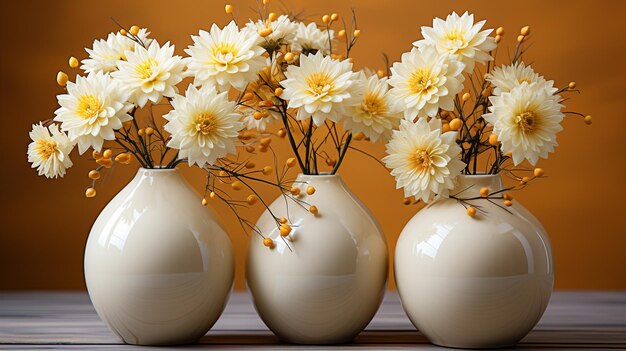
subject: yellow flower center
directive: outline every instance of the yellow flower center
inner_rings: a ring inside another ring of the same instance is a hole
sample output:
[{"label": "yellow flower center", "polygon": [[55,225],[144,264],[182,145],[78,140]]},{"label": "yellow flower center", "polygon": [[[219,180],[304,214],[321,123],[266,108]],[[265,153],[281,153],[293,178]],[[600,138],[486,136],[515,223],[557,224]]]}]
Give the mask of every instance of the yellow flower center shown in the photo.
[{"label": "yellow flower center", "polygon": [[415,152],[413,156],[413,160],[412,160],[416,169],[418,169],[429,168],[432,164],[432,160],[429,154],[426,150],[420,149]]},{"label": "yellow flower center", "polygon": [[332,89],[332,81],[331,77],[327,74],[323,72],[317,72],[308,76],[306,80],[308,86],[315,94],[319,95]]},{"label": "yellow flower center", "polygon": [[39,140],[37,143],[37,149],[36,147],[37,152],[40,156],[42,158],[46,160],[50,158],[51,156],[57,152],[57,142],[54,140]]},{"label": "yellow flower center", "polygon": [[362,105],[364,110],[370,114],[375,115],[381,113],[385,111],[385,106],[384,102],[379,96],[374,94],[368,93],[366,95]]},{"label": "yellow flower center", "polygon": [[524,82],[528,83],[528,84],[532,83],[531,79],[527,78],[518,78],[518,83],[521,84]]},{"label": "yellow flower center", "polygon": [[226,55],[230,53],[234,56],[236,56],[237,52],[235,45],[232,43],[225,42],[221,42],[216,45],[212,48],[212,51],[213,55],[219,55],[217,54]]},{"label": "yellow flower center", "polygon": [[156,63],[156,61],[151,58],[146,59],[142,64],[137,65],[136,70],[137,73],[141,79],[147,79],[151,77],[153,73],[153,67]]},{"label": "yellow flower center", "polygon": [[413,72],[409,80],[408,79],[408,84],[411,90],[415,94],[419,94],[423,91],[427,91],[431,85],[430,75],[431,75],[430,69],[422,68],[417,70]]},{"label": "yellow flower center", "polygon": [[461,31],[455,29],[455,30],[446,34],[446,39],[449,39],[447,40],[455,42],[457,41],[461,41],[462,45],[465,45],[466,43],[465,36],[465,32]]},{"label": "yellow flower center", "polygon": [[195,123],[195,127],[196,131],[204,135],[209,135],[213,133],[217,128],[216,118],[213,114],[206,112],[199,114],[196,118]]},{"label": "yellow flower center", "polygon": [[530,111],[526,111],[515,117],[517,118],[515,120],[521,130],[525,133],[530,133],[534,131],[537,126],[537,117],[534,112]]},{"label": "yellow flower center", "polygon": [[76,113],[83,118],[86,119],[98,116],[102,112],[103,108],[101,103],[99,99],[93,95],[87,94],[88,95],[83,95],[78,98],[77,110]]}]

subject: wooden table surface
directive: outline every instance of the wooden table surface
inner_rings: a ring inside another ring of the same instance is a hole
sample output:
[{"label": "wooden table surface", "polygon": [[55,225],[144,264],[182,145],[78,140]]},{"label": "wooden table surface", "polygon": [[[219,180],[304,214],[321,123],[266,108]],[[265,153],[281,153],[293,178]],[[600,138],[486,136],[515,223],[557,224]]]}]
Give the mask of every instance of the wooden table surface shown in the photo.
[{"label": "wooden table surface", "polygon": [[[133,350],[146,349],[157,350],[184,349],[188,350],[203,349],[307,349],[311,350],[358,349],[424,350],[445,349],[431,345],[410,323],[403,311],[396,293],[388,292],[380,309],[365,331],[358,336],[353,344],[322,347],[282,344],[265,326],[254,311],[249,294],[240,292],[233,294],[224,313],[209,333],[196,344],[185,347],[145,347],[124,345],[104,324],[97,316],[86,293],[78,292],[0,292],[0,349],[38,350],[42,349],[87,350]],[[586,349],[603,350],[626,349],[626,292],[556,292],[553,296],[548,309],[538,325],[516,348],[520,349],[581,350]]]}]

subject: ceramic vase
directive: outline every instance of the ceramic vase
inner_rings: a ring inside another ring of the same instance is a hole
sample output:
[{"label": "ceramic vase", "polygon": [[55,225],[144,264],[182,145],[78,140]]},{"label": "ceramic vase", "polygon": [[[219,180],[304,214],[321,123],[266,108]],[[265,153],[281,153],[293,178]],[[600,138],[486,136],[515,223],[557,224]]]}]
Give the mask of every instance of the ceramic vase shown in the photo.
[{"label": "ceramic vase", "polygon": [[113,198],[98,217],[89,235],[85,253],[85,277],[89,295],[98,314],[114,333],[128,344],[149,345],[191,344],[204,335],[218,319],[224,308],[233,283],[234,261],[230,240],[211,210],[201,205],[199,197],[175,169],[140,169],[133,180]]},{"label": "ceramic vase", "polygon": [[554,275],[550,242],[545,231],[536,218],[516,201],[511,207],[502,206],[502,200],[494,199],[492,203],[485,199],[480,199],[479,189],[486,187],[493,193],[504,189],[500,175],[459,176],[457,187],[449,192],[459,198],[479,198],[467,202],[479,209],[475,217],[468,216],[465,207],[455,199],[439,199],[417,213],[404,228],[397,243],[395,255],[395,279],[404,309],[415,327],[435,344],[454,348],[496,348],[514,345],[524,337],[537,323],[546,309],[552,291]]},{"label": "ceramic vase", "polygon": [[[299,200],[319,208],[318,214],[314,215],[290,199],[280,197],[268,207],[275,216],[288,218],[293,231],[285,238],[281,238],[275,219],[266,211],[257,222],[257,226],[264,235],[273,239],[275,244],[273,248],[264,247],[261,236],[253,234],[250,244],[247,265],[247,281],[258,313],[267,326],[283,341],[301,344],[333,344],[349,342],[366,327],[378,309],[385,291],[388,265],[388,254],[385,238],[380,227],[370,212],[356,196],[350,191],[338,175],[299,175],[294,184],[302,189]],[[305,191],[309,185],[317,189],[313,195],[307,195]]]}]

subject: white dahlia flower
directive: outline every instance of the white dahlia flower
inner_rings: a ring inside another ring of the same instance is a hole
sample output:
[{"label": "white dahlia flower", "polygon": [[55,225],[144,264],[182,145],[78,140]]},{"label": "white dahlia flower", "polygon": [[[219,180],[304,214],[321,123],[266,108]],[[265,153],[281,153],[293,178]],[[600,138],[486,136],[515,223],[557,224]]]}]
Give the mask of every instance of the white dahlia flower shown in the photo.
[{"label": "white dahlia flower", "polygon": [[69,156],[73,148],[73,144],[65,133],[61,132],[56,124],[52,124],[47,128],[40,123],[32,126],[33,128],[29,135],[32,141],[28,147],[28,161],[32,164],[32,168],[37,168],[38,174],[43,175],[49,178],[63,177],[66,173],[66,169],[70,168],[73,164]]},{"label": "white dahlia flower", "polygon": [[508,66],[504,65],[500,67],[496,67],[487,75],[486,79],[495,87],[493,92],[495,96],[505,92],[509,92],[514,88],[525,82],[529,84],[536,83],[540,86],[544,86],[547,91],[551,94],[555,94],[558,89],[554,87],[554,81],[548,81],[542,76],[535,72],[530,65],[526,66],[522,61]]},{"label": "white dahlia flower", "polygon": [[331,49],[330,43],[333,39],[334,35],[334,31],[320,30],[317,26],[317,24],[312,22],[307,25],[301,22],[298,22],[294,40],[292,47],[295,50],[301,52],[305,55],[320,52],[325,55],[331,55],[330,49]]},{"label": "white dahlia flower", "polygon": [[291,21],[287,15],[282,15],[273,21],[265,20],[251,21],[247,23],[245,29],[249,30],[255,33],[263,30],[270,29],[271,33],[265,37],[259,39],[260,45],[266,49],[266,50],[273,51],[279,46],[283,44],[291,44],[294,40],[297,28],[297,24]]},{"label": "white dahlia flower", "polygon": [[173,109],[163,117],[169,121],[163,128],[171,134],[171,139],[167,145],[172,148],[180,150],[180,158],[187,158],[189,165],[196,164],[200,167],[214,163],[216,159],[220,158],[235,152],[235,143],[239,131],[244,127],[240,121],[241,116],[236,110],[236,103],[228,101],[228,92],[218,93],[213,87],[205,86],[199,89],[190,84],[184,96],[176,94],[172,101]]},{"label": "white dahlia flower", "polygon": [[107,74],[99,73],[90,73],[87,77],[77,76],[76,82],[67,82],[67,94],[58,95],[57,99],[61,107],[55,111],[55,121],[61,122],[61,130],[67,132],[71,141],[78,144],[80,154],[84,153],[89,147],[100,151],[105,140],[115,140],[115,130],[122,128],[122,123],[133,119],[128,113],[133,108],[132,104],[128,103],[129,91],[121,87],[119,83]]},{"label": "white dahlia flower", "polygon": [[[106,39],[95,40],[91,49],[85,48],[90,58],[82,60],[82,64],[81,68],[87,73],[96,72],[109,73],[117,70],[117,60],[126,60],[126,51],[133,51],[137,42],[130,38],[130,34],[125,36],[118,32],[109,34]],[[148,39],[149,32],[144,28],[139,31],[136,37],[141,40],[143,44],[147,46],[151,44],[152,39]]]}]

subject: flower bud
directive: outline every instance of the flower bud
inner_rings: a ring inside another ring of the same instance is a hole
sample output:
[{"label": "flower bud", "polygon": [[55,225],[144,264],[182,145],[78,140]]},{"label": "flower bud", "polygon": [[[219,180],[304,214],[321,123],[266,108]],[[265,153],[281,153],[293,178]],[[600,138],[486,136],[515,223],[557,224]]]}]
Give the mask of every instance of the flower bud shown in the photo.
[{"label": "flower bud", "polygon": [[592,116],[590,115],[586,115],[588,116],[585,116],[583,120],[584,120],[584,121],[587,125],[591,125],[592,123]]},{"label": "flower bud", "polygon": [[77,58],[72,56],[72,57],[69,58],[68,63],[71,68],[77,68],[79,66],[79,62]]},{"label": "flower bud", "polygon": [[331,16],[331,20],[334,21],[338,20],[339,16],[337,13],[332,13]]},{"label": "flower bud", "polygon": [[68,75],[64,72],[63,71],[59,71],[56,78],[58,85],[62,86],[66,86],[67,83],[69,79]]},{"label": "flower bud", "polygon": [[208,202],[206,198],[202,198],[201,202],[202,206],[207,206]]},{"label": "flower bud", "polygon": [[328,15],[323,15],[322,18],[322,22],[326,24],[328,24],[330,21],[330,16]]},{"label": "flower bud", "polygon": [[295,58],[294,54],[290,52],[287,52],[284,56],[285,61],[289,63],[293,62]]},{"label": "flower bud", "polygon": [[569,89],[575,89],[576,87],[576,82],[573,81],[569,83],[568,86]]},{"label": "flower bud", "polygon": [[467,210],[467,215],[471,217],[474,217],[475,216],[477,211],[476,212],[476,208],[472,207],[468,207]]},{"label": "flower bud", "polygon": [[270,238],[264,238],[263,241],[263,245],[269,248],[272,248],[274,245],[274,243],[272,239]]},{"label": "flower bud", "polygon": [[109,149],[105,150],[102,154],[102,157],[106,159],[110,159],[112,156],[112,151]]},{"label": "flower bud", "polygon": [[269,175],[273,170],[274,169],[270,166],[265,166],[264,168],[263,166],[262,173],[265,175]]},{"label": "flower bud", "polygon": [[271,34],[272,34],[273,31],[272,28],[267,27],[258,31],[258,34],[262,37],[266,37]]},{"label": "flower bud", "polygon": [[95,197],[97,193],[95,189],[90,187],[91,188],[86,189],[85,195],[87,198],[91,198]]},{"label": "flower bud", "polygon": [[119,33],[123,36],[127,36],[128,32],[124,29],[122,29],[124,28],[120,29]]},{"label": "flower bud", "polygon": [[529,26],[525,26],[521,28],[520,33],[523,36],[528,36],[530,33],[530,28]]},{"label": "flower bud", "polygon": [[494,39],[494,40],[497,45],[498,42],[499,44],[501,40],[501,36],[500,35],[496,35]]},{"label": "flower bud", "polygon": [[253,205],[257,202],[259,198],[256,195],[252,194],[247,197],[246,201],[248,205]]},{"label": "flower bud", "polygon": [[357,29],[355,31],[354,29],[353,35],[356,39],[357,38],[361,35],[361,30]]},{"label": "flower bud", "polygon": [[525,37],[524,35],[519,35],[517,38],[517,42],[520,43],[522,43],[524,41]]},{"label": "flower bud", "polygon": [[464,102],[468,101],[471,97],[470,93],[468,92],[467,92],[462,95],[462,99]]},{"label": "flower bud", "polygon": [[155,130],[151,127],[147,127],[145,130],[145,134],[148,136],[150,136],[154,134]]},{"label": "flower bud", "polygon": [[232,189],[233,189],[237,191],[241,190],[243,187],[243,185],[241,181],[236,181],[232,183],[231,184]]},{"label": "flower bud", "polygon": [[496,33],[499,37],[500,36],[504,35],[504,29],[503,27],[499,27],[496,29]]},{"label": "flower bud", "polygon": [[140,28],[138,26],[134,25],[130,28],[130,32],[133,36],[137,36],[140,30]]},{"label": "flower bud", "polygon": [[284,90],[284,89],[279,87],[277,88],[276,88],[274,92],[275,96],[279,97],[283,94]]},{"label": "flower bud", "polygon": [[456,131],[460,130],[463,124],[462,120],[458,118],[455,118],[450,121],[449,126],[452,131]]},{"label": "flower bud", "polygon": [[364,133],[363,132],[359,132],[355,134],[354,134],[352,138],[354,140],[359,141],[364,139],[365,137]]},{"label": "flower bud", "polygon": [[296,159],[294,158],[288,158],[286,162],[287,167],[291,167],[295,166],[296,162]]},{"label": "flower bud", "polygon": [[543,176],[545,172],[544,171],[542,168],[535,168],[534,171],[534,175],[535,177],[539,177]]},{"label": "flower bud", "polygon": [[316,215],[318,214],[318,210],[317,206],[313,205],[311,207],[310,205],[309,211],[311,214]]},{"label": "flower bud", "polygon": [[96,180],[100,179],[101,175],[99,171],[95,170],[91,170],[88,175],[89,178],[93,180]]},{"label": "flower bud", "polygon": [[314,194],[316,190],[314,186],[309,185],[306,189],[306,193],[309,195],[313,195]]},{"label": "flower bud", "polygon": [[341,30],[337,33],[337,37],[340,38],[344,37],[346,32],[344,31],[346,30],[341,29],[343,30]]},{"label": "flower bud", "polygon": [[497,146],[499,143],[498,136],[495,134],[490,134],[489,137],[489,144],[493,146]]},{"label": "flower bud", "polygon": [[268,19],[270,21],[275,21],[278,17],[278,15],[276,13],[272,12],[270,14],[269,12]]}]

